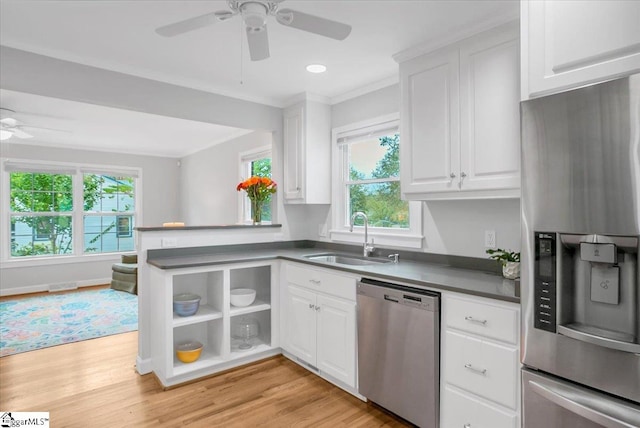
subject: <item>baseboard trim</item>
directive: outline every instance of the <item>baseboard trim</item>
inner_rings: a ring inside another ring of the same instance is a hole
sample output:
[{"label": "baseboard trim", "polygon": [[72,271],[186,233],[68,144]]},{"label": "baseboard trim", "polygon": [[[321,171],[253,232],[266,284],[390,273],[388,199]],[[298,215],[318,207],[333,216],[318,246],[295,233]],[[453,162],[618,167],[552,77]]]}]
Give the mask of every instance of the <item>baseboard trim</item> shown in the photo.
[{"label": "baseboard trim", "polygon": [[[43,292],[48,292],[51,286],[55,286],[56,284],[60,284],[60,282],[55,283],[50,283],[28,286],[24,287],[6,288],[0,289],[0,296],[6,296],[19,295]],[[97,286],[98,285],[110,284],[112,278],[98,278],[96,279],[75,281],[78,288]],[[60,290],[64,292],[68,290]]]}]

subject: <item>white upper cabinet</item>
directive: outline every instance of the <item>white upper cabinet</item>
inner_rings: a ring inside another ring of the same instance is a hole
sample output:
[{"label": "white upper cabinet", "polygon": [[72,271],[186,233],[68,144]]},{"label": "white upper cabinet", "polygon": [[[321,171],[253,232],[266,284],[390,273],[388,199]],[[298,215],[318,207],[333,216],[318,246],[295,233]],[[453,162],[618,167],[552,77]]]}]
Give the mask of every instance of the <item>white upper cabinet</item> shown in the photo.
[{"label": "white upper cabinet", "polygon": [[587,84],[619,77],[640,71],[640,1],[619,1],[615,0],[599,1],[558,1],[541,0],[537,1],[522,1],[521,6],[522,36],[522,99],[546,95]]},{"label": "white upper cabinet", "polygon": [[285,109],[283,115],[284,169],[283,197],[285,203],[296,204],[331,204],[330,195],[331,182],[330,177],[330,155],[331,141],[330,106],[317,102],[306,100]]},{"label": "white upper cabinet", "polygon": [[402,139],[400,155],[402,192],[405,198],[418,200],[476,198],[519,197],[520,174],[519,97],[519,43],[517,23],[510,23],[436,51],[401,63],[400,72],[402,106],[401,115],[401,131]]}]

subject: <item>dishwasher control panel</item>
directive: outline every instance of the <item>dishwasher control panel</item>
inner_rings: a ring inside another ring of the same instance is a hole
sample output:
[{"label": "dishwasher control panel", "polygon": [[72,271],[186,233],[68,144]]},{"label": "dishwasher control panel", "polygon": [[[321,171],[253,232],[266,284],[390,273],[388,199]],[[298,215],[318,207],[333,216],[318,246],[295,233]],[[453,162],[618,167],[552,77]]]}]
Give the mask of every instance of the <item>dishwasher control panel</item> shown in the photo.
[{"label": "dishwasher control panel", "polygon": [[379,298],[391,303],[395,303],[416,308],[435,312],[439,311],[439,301],[437,293],[433,293],[425,290],[415,291],[407,287],[370,279],[364,279],[358,282],[357,290],[357,294],[364,295],[375,298]]}]

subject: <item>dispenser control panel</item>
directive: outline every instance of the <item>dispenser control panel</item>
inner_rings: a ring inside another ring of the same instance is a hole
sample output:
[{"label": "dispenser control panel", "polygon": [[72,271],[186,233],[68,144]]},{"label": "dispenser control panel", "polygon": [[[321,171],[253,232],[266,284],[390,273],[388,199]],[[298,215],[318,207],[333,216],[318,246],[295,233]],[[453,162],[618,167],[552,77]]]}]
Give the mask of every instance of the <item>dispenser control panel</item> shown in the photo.
[{"label": "dispenser control panel", "polygon": [[557,300],[556,295],[556,244],[557,238],[555,233],[535,232],[535,253],[534,276],[534,299],[535,303],[534,320],[534,327],[540,329],[555,333],[556,329]]}]

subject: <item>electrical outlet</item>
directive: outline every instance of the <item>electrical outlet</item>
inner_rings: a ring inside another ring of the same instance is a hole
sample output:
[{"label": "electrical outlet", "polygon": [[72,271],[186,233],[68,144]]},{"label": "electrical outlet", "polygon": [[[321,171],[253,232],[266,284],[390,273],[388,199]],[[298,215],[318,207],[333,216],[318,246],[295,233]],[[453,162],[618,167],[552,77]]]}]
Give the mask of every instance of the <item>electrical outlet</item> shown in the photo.
[{"label": "electrical outlet", "polygon": [[485,230],[485,247],[488,248],[495,249],[496,247],[496,234],[495,230]]},{"label": "electrical outlet", "polygon": [[177,247],[177,238],[161,238],[161,246],[162,248],[166,248]]}]

